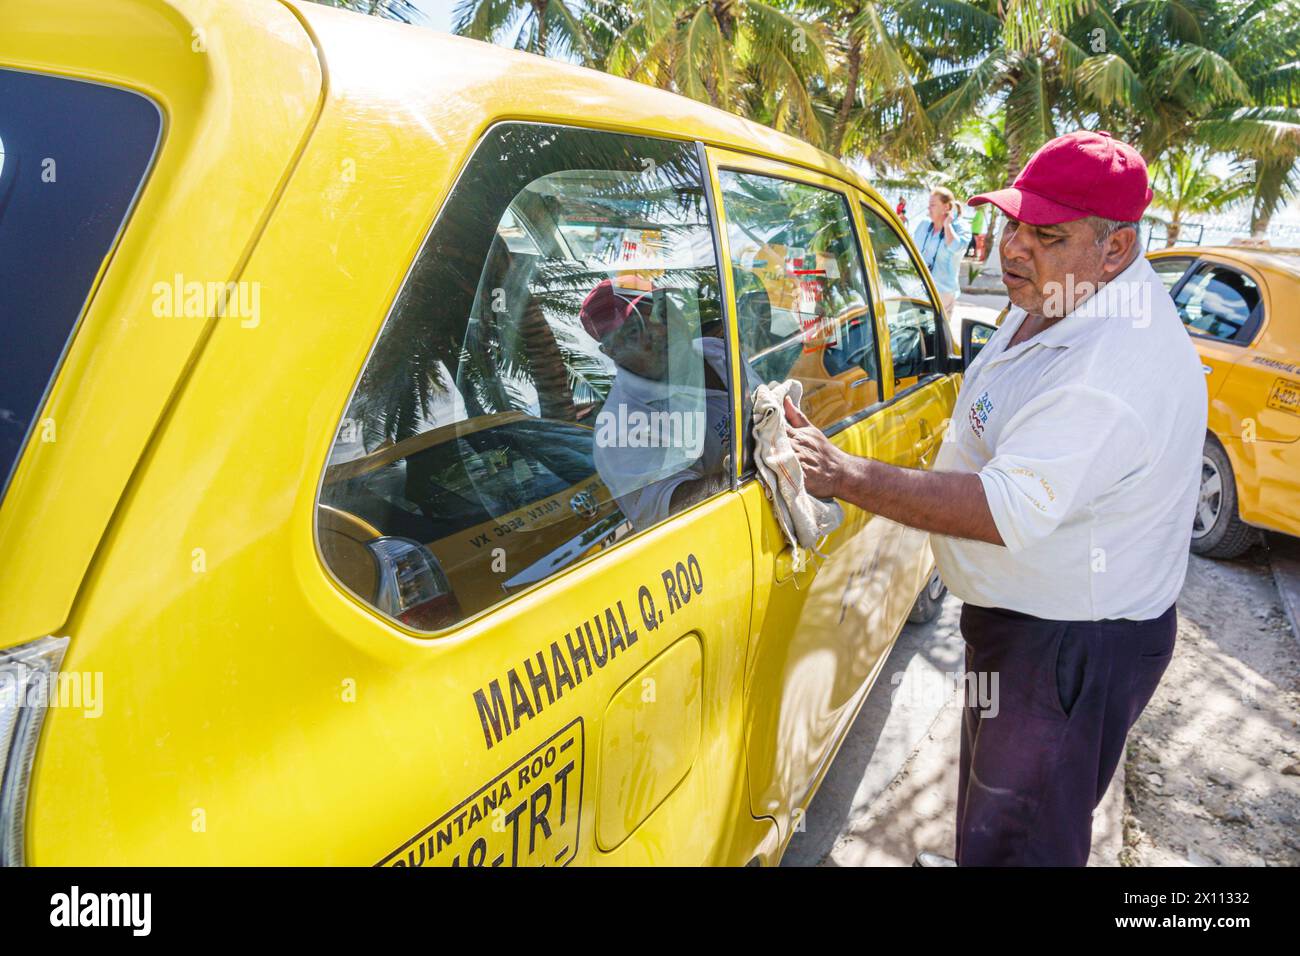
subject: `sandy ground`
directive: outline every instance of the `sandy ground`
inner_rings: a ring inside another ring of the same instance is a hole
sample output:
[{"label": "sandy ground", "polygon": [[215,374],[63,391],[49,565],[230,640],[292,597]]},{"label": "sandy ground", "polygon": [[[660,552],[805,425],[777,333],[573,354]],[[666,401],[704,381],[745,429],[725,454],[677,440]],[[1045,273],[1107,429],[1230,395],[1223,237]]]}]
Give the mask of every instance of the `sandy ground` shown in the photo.
[{"label": "sandy ground", "polygon": [[1234,562],[1219,562],[1193,558],[1179,606],[1180,620],[1175,656],[1156,693],[1129,736],[1123,864],[1135,866],[1190,865],[1300,865],[1300,645],[1285,618],[1265,550],[1261,546]]},{"label": "sandy ground", "polygon": [[[1295,865],[1300,862],[1300,775],[1300,646],[1284,616],[1266,552],[1260,547],[1235,563],[1192,558],[1180,605],[1180,627],[1174,658],[1155,695],[1129,737],[1129,757],[1095,814],[1091,865]],[[960,700],[948,676],[961,666],[962,641],[956,627],[960,604],[949,595],[940,618],[926,626],[906,626],[783,861],[783,865],[909,865],[920,848],[951,855],[953,846]]]}]

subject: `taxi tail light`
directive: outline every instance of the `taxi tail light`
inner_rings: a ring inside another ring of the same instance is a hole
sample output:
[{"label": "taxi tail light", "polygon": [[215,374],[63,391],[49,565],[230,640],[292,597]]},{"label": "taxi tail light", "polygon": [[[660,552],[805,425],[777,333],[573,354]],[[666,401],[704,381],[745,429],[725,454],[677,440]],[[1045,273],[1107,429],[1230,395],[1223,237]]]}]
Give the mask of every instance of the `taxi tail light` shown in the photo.
[{"label": "taxi tail light", "polygon": [[45,713],[57,689],[58,670],[69,642],[68,638],[45,637],[39,640],[0,651],[0,866],[22,866],[25,861],[26,804],[33,761]]},{"label": "taxi tail light", "polygon": [[368,546],[376,560],[378,569],[378,592],[375,603],[383,612],[415,629],[432,630],[454,623],[460,616],[460,609],[447,578],[435,556],[424,546],[410,539],[385,536],[369,542]]}]

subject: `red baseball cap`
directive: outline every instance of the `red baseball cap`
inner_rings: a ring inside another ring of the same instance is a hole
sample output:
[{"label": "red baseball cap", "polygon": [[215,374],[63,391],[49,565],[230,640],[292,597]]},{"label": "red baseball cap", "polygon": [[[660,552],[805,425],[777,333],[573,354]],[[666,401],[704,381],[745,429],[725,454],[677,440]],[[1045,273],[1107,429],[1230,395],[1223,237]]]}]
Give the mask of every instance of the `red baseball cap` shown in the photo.
[{"label": "red baseball cap", "polygon": [[594,338],[599,340],[622,325],[642,301],[648,298],[649,294],[633,290],[616,289],[611,280],[605,279],[598,283],[586,297],[580,308],[579,318],[585,330]]},{"label": "red baseball cap", "polygon": [[1050,225],[1092,216],[1127,222],[1138,222],[1152,198],[1146,162],[1132,146],[1114,139],[1106,132],[1081,130],[1057,137],[1040,147],[1031,157],[1010,187],[974,196],[968,202],[972,206],[991,202],[1012,218],[1033,225]]}]

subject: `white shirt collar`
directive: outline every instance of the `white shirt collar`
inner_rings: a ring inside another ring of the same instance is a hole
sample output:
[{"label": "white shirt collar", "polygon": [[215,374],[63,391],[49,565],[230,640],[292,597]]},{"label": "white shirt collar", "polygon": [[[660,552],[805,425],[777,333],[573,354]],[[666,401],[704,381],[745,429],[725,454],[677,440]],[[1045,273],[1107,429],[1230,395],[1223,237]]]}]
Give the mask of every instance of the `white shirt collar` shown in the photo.
[{"label": "white shirt collar", "polygon": [[[1145,256],[1140,254],[1127,267],[1106,283],[1077,308],[1047,329],[1013,347],[1007,346],[989,360],[991,364],[1011,355],[1018,355],[1034,346],[1054,348],[1068,348],[1083,336],[1097,332],[1095,320],[1119,317],[1135,318],[1133,304],[1150,301],[1135,292],[1142,284],[1158,279]],[[1006,342],[1010,342],[1027,316],[1026,311],[1018,306],[1012,306],[1003,325],[1008,331]]]}]

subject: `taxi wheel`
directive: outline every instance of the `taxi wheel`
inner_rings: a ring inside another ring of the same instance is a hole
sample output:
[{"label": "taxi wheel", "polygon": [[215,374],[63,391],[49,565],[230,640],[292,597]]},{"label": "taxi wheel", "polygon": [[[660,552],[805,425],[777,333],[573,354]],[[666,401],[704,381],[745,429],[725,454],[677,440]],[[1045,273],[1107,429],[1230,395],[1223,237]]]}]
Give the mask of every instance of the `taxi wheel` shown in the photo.
[{"label": "taxi wheel", "polygon": [[1191,551],[1207,557],[1224,559],[1239,557],[1255,543],[1257,536],[1255,529],[1241,521],[1238,513],[1234,473],[1226,453],[1214,438],[1206,440],[1203,452],[1200,487],[1192,532]]},{"label": "taxi wheel", "polygon": [[943,601],[948,589],[942,580],[937,569],[934,569],[925,587],[917,599],[908,617],[909,623],[924,624],[934,620],[940,613]]}]

